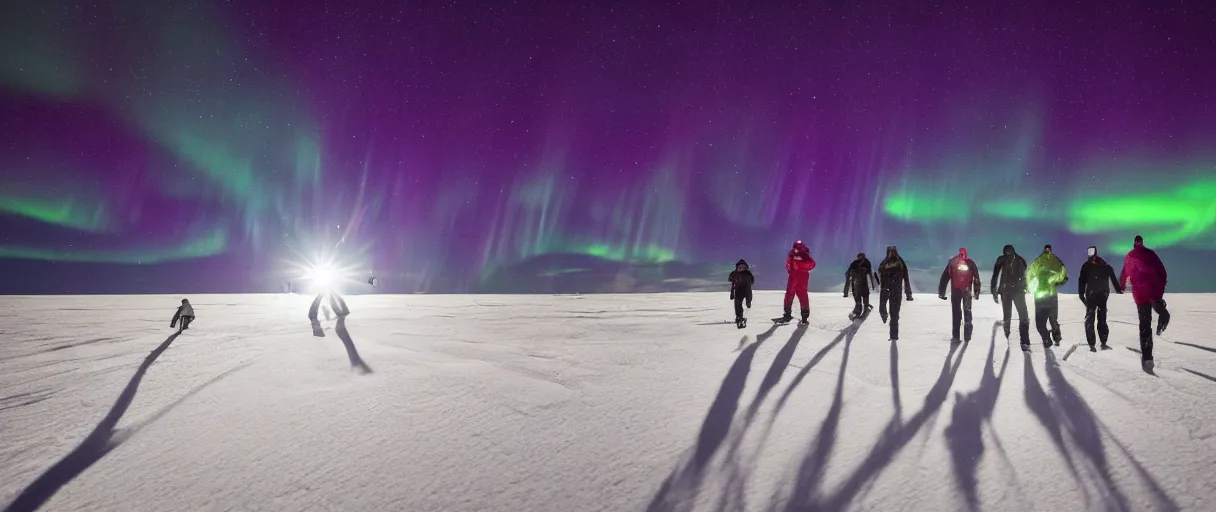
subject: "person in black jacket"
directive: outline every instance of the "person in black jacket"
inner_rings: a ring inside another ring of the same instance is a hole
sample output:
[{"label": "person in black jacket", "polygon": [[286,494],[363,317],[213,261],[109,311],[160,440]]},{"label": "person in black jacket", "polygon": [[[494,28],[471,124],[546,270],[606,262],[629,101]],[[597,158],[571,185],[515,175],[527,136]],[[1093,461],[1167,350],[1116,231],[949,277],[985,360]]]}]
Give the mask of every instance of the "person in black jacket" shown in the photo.
[{"label": "person in black jacket", "polygon": [[869,302],[871,280],[874,286],[878,286],[870,261],[866,257],[864,253],[858,253],[857,258],[851,263],[846,272],[846,279],[844,289],[844,297],[847,297],[852,290],[855,306],[848,319],[853,320],[873,309]]},{"label": "person in black jacket", "polygon": [[1011,323],[1012,309],[1016,306],[1019,319],[1019,329],[1020,343],[1024,351],[1029,348],[1029,318],[1026,300],[1026,273],[1028,265],[1024,258],[1017,254],[1013,245],[1004,245],[1003,253],[996,261],[990,283],[990,290],[995,302],[1002,303],[1003,313],[1003,329],[1007,339],[1011,333]]},{"label": "person in black jacket", "polygon": [[735,270],[730,273],[729,278],[731,285],[731,298],[734,302],[735,316],[735,322],[738,328],[743,329],[746,325],[746,319],[743,315],[744,303],[750,310],[752,301],[752,288],[754,284],[754,276],[750,271],[749,265],[744,259],[740,259],[736,264]]},{"label": "person in black jacket", "polygon": [[909,277],[908,269],[904,261],[898,254],[896,246],[888,246],[886,250],[886,258],[880,262],[876,276],[880,285],[879,314],[885,324],[890,314],[890,341],[897,341],[899,337],[899,320],[901,304],[901,295],[906,297],[907,302],[913,300]]},{"label": "person in black jacket", "polygon": [[1109,330],[1107,322],[1107,303],[1110,292],[1108,281],[1118,295],[1124,293],[1112,267],[1103,259],[1097,255],[1096,246],[1089,246],[1087,250],[1088,259],[1081,267],[1078,282],[1078,294],[1081,301],[1086,307],[1086,312],[1084,324],[1087,341],[1091,351],[1096,351],[1095,342],[1095,316],[1097,321],[1097,338],[1100,342],[1102,349],[1109,349],[1107,342]]}]

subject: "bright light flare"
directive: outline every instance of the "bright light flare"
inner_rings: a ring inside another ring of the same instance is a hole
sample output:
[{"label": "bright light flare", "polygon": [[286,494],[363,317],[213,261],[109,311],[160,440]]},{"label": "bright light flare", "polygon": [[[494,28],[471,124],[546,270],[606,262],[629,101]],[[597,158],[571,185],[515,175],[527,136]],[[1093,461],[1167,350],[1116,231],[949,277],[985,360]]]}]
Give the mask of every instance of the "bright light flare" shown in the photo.
[{"label": "bright light flare", "polygon": [[334,269],[327,265],[321,265],[310,268],[305,277],[316,287],[321,290],[329,290],[335,287],[339,282],[339,278],[338,274]]}]

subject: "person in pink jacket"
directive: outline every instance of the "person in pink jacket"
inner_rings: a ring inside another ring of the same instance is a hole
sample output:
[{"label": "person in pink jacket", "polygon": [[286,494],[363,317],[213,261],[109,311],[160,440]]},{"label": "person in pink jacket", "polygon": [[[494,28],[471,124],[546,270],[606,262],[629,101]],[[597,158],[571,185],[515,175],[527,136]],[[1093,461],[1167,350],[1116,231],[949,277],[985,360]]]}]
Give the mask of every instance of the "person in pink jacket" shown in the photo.
[{"label": "person in pink jacket", "polygon": [[1163,297],[1167,283],[1167,272],[1165,266],[1154,251],[1144,246],[1142,236],[1138,235],[1134,239],[1133,249],[1126,255],[1120,279],[1120,287],[1126,289],[1129,278],[1132,284],[1132,292],[1139,318],[1140,339],[1142,359],[1147,362],[1153,360],[1152,353],[1153,344],[1152,311],[1158,314],[1157,336],[1164,332],[1170,320],[1170,315]]},{"label": "person in pink jacket", "polygon": [[798,298],[801,308],[801,319],[800,324],[807,325],[809,316],[809,299],[808,295],[809,273],[815,268],[816,264],[807,247],[800,241],[796,241],[787,256],[786,267],[788,275],[786,292],[784,299],[784,316],[774,320],[779,323],[785,323],[792,320],[792,308],[794,296]]}]

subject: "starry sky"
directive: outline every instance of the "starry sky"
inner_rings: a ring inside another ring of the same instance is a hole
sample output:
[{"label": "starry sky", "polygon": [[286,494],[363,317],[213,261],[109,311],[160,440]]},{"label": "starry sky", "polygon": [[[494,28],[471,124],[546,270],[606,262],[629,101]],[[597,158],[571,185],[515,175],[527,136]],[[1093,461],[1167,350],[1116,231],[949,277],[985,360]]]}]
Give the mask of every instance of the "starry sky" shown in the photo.
[{"label": "starry sky", "polygon": [[838,287],[848,261],[863,250],[876,262],[893,243],[912,267],[935,280],[946,260],[964,245],[986,273],[1007,242],[1030,259],[1050,242],[1074,275],[1092,244],[1119,269],[1133,236],[1141,233],[1171,269],[1170,291],[1216,291],[1209,263],[1216,254],[1216,9],[1204,0],[1085,2],[661,2],[116,0],[102,3],[14,0],[0,9],[0,293],[201,293],[282,291],[309,261],[334,260],[359,279],[377,275],[379,292],[482,292],[549,293],[721,289],[737,258],[753,263],[760,288],[784,287],[784,255],[794,239],[804,240],[820,264],[811,288]]}]

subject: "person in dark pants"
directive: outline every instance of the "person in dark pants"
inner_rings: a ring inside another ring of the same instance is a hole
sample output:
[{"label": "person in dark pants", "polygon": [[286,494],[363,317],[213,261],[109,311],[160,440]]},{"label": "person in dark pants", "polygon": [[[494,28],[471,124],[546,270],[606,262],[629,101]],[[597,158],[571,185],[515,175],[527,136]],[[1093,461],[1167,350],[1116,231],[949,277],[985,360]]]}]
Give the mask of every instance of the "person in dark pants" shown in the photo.
[{"label": "person in dark pants", "polygon": [[1027,273],[1029,289],[1034,293],[1036,326],[1045,348],[1053,345],[1058,346],[1063,337],[1058,322],[1058,296],[1056,287],[1068,282],[1069,278],[1064,264],[1054,253],[1050,244],[1044,246],[1043,252],[1031,263]]},{"label": "person in dark pants", "polygon": [[874,286],[878,286],[870,261],[866,257],[864,253],[858,253],[857,258],[851,263],[846,272],[846,278],[843,297],[847,297],[852,290],[855,306],[849,317],[851,321],[870,311],[872,307],[869,302],[870,286],[872,280]]},{"label": "person in dark pants", "polygon": [[170,327],[173,328],[179,321],[180,323],[179,332],[189,329],[189,324],[194,320],[195,314],[191,304],[189,303],[188,299],[182,299],[181,304],[176,311],[174,316],[171,321]]},{"label": "person in dark pants", "polygon": [[1127,281],[1131,280],[1133,297],[1137,307],[1139,322],[1141,352],[1143,361],[1152,361],[1153,338],[1152,321],[1152,313],[1156,311],[1158,319],[1157,335],[1163,334],[1171,318],[1163,297],[1167,282],[1167,273],[1165,267],[1155,252],[1143,245],[1143,238],[1137,234],[1134,240],[1134,248],[1126,255],[1120,279],[1120,286],[1126,289]]},{"label": "person in dark pants", "polygon": [[898,254],[896,246],[888,246],[886,252],[886,258],[880,262],[877,274],[880,288],[879,309],[880,316],[884,323],[888,323],[888,314],[890,318],[889,326],[890,340],[897,341],[899,337],[899,321],[901,305],[901,295],[905,295],[908,302],[913,300],[907,267],[904,261]]},{"label": "person in dark pants", "polygon": [[746,319],[743,315],[744,305],[749,309],[751,308],[752,298],[752,290],[754,283],[754,276],[750,271],[749,265],[744,259],[740,259],[736,264],[735,269],[729,276],[729,280],[731,284],[731,298],[734,302],[735,320],[737,327],[741,329],[746,326]]},{"label": "person in dark pants", "polygon": [[1004,245],[1003,253],[996,261],[991,279],[990,288],[994,301],[1002,304],[1003,316],[1003,329],[1007,339],[1011,333],[1011,320],[1012,310],[1015,306],[1019,317],[1019,329],[1020,343],[1024,351],[1029,349],[1029,317],[1026,302],[1026,280],[1027,264],[1024,258],[1017,254],[1013,245]]},{"label": "person in dark pants", "polygon": [[[1086,307],[1086,313],[1084,321],[1086,339],[1091,351],[1096,351],[1096,339],[1100,341],[1102,349],[1110,349],[1107,343],[1109,331],[1107,320],[1107,305],[1111,285],[1117,294],[1124,293],[1115,275],[1113,268],[1103,259],[1097,255],[1096,246],[1091,246],[1087,248],[1088,258],[1079,271],[1078,295],[1081,301]],[[1095,337],[1095,319],[1097,323]]]},{"label": "person in dark pants", "polygon": [[949,261],[942,274],[939,286],[939,299],[946,300],[946,289],[949,284],[951,291],[952,329],[952,343],[959,343],[960,319],[964,325],[964,335],[962,341],[970,341],[973,330],[971,306],[973,297],[978,299],[981,287],[977,264],[967,256],[966,248],[960,248],[958,254]]}]

